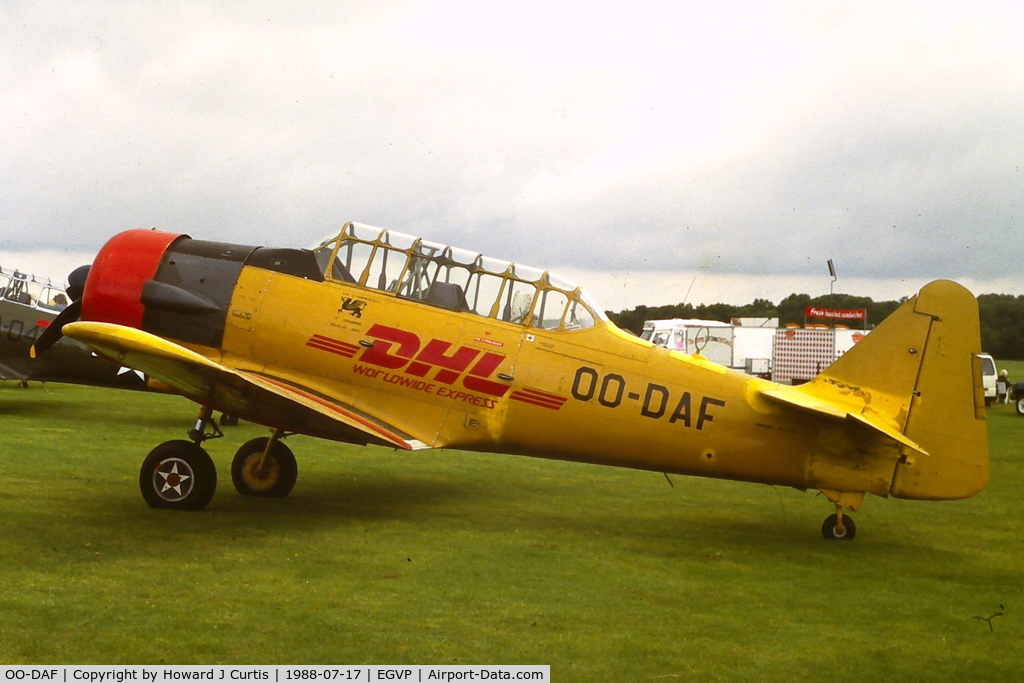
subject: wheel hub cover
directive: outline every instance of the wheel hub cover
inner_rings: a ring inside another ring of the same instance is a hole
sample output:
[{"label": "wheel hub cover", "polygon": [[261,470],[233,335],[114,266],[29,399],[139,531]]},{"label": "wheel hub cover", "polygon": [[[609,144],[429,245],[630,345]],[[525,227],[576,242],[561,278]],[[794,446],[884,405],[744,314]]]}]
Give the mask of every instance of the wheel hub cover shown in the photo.
[{"label": "wheel hub cover", "polygon": [[279,468],[276,460],[268,457],[264,463],[263,468],[259,467],[260,455],[255,455],[246,460],[242,471],[245,482],[254,490],[259,491],[264,491],[273,487],[276,483],[279,477]]},{"label": "wheel hub cover", "polygon": [[153,474],[153,483],[154,489],[161,498],[169,502],[178,502],[187,498],[192,492],[195,482],[194,472],[187,462],[179,458],[167,458],[159,463]]}]

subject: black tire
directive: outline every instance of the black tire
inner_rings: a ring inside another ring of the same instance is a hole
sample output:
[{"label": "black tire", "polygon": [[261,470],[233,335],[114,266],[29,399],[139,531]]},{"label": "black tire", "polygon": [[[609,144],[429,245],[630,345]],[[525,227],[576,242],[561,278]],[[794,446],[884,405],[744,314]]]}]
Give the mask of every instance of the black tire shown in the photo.
[{"label": "black tire", "polygon": [[139,480],[141,494],[150,507],[192,511],[204,509],[212,499],[216,489],[217,478],[215,465],[207,452],[197,444],[184,440],[175,440],[163,443],[151,451],[142,464]]},{"label": "black tire", "polygon": [[1024,397],[1017,399],[1015,403],[1016,407],[1016,411],[1018,415],[1024,416]]},{"label": "black tire", "polygon": [[843,531],[840,536],[837,526],[837,513],[826,518],[822,526],[822,534],[825,539],[832,540],[853,540],[856,533],[856,526],[852,518],[848,515],[843,515]]},{"label": "black tire", "polygon": [[239,419],[237,416],[231,415],[227,413],[223,413],[219,422],[221,427],[230,426],[237,426],[239,423]]},{"label": "black tire", "polygon": [[266,497],[286,497],[291,491],[297,479],[297,465],[294,455],[288,447],[279,441],[275,442],[264,463],[262,473],[259,468],[259,461],[266,448],[269,438],[263,437],[248,441],[239,448],[232,461],[232,480],[237,491],[242,495]]}]

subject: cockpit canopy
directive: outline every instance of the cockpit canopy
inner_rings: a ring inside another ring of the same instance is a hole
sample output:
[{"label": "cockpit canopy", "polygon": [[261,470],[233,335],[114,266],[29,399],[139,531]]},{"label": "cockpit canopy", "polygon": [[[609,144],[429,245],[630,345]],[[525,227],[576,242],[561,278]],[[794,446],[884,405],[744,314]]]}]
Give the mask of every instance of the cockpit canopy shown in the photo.
[{"label": "cockpit canopy", "polygon": [[607,320],[602,310],[584,290],[570,281],[554,274],[396,232],[350,222],[345,225],[340,234],[323,240],[314,250],[317,262],[328,279],[362,285],[403,298],[504,321],[549,330],[577,330],[594,327],[596,320]]}]

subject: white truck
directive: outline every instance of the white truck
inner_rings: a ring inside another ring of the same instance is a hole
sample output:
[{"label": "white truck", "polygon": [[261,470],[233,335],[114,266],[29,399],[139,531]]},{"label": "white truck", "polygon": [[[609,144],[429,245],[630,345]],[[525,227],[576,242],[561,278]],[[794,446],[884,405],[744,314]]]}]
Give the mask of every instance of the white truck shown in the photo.
[{"label": "white truck", "polygon": [[678,319],[650,320],[645,322],[642,337],[657,345],[689,354],[698,354],[707,359],[725,366],[761,376],[767,376],[770,372],[772,347],[777,319],[742,319],[733,323],[710,320]]},{"label": "white truck", "polygon": [[657,345],[688,354],[699,354],[706,359],[732,368],[733,356],[733,328],[730,324],[719,321],[695,319],[646,320],[641,337]]}]

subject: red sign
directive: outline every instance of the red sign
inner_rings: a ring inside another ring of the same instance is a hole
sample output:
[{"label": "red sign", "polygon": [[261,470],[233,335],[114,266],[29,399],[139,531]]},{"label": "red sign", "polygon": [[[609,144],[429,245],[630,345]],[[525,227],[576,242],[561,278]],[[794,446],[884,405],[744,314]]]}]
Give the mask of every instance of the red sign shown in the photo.
[{"label": "red sign", "polygon": [[805,308],[805,316],[809,318],[813,318],[837,320],[866,320],[866,309],[829,309],[809,306]]}]

